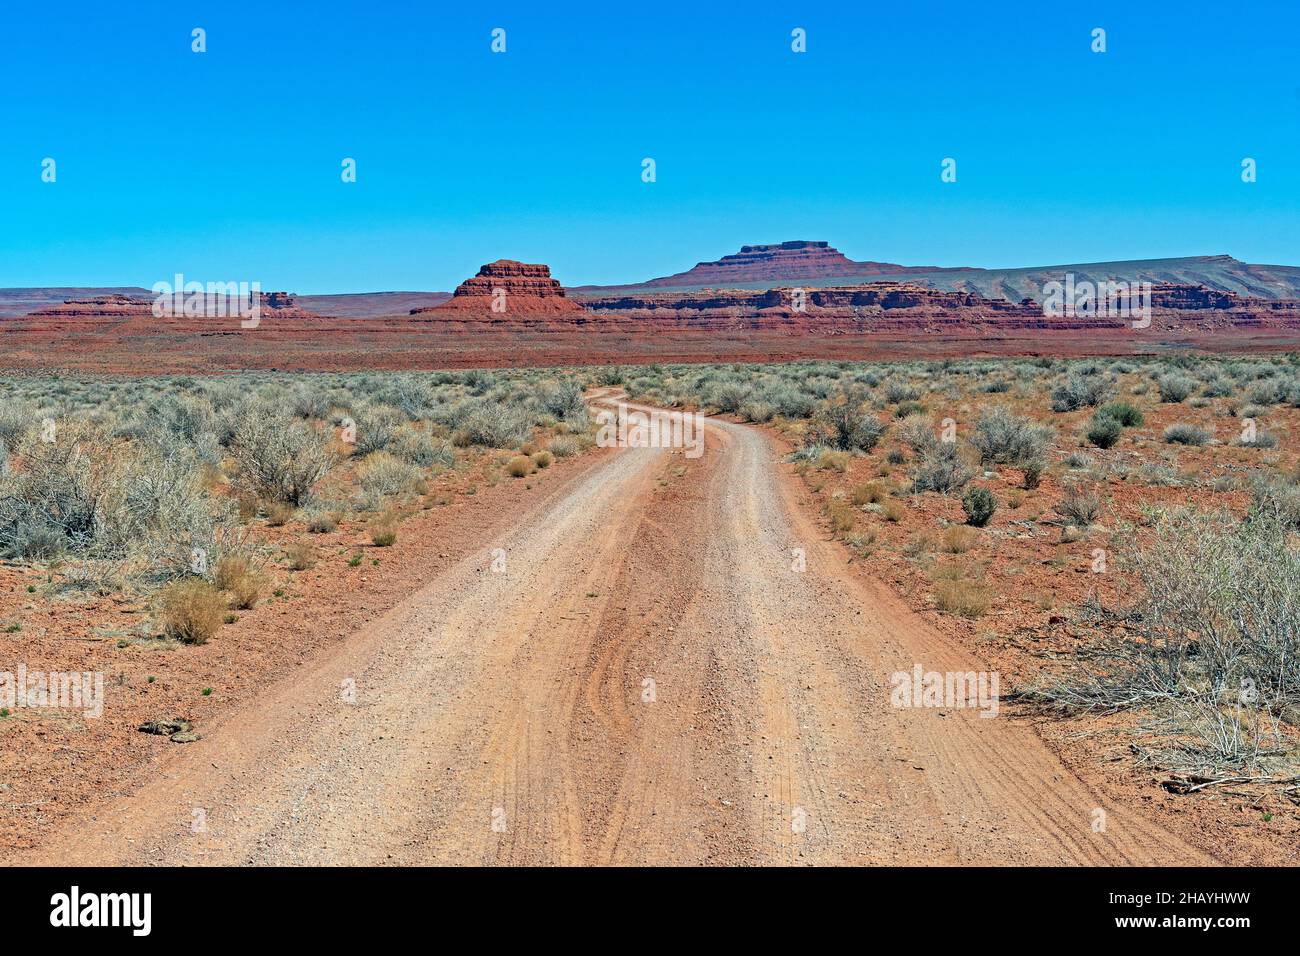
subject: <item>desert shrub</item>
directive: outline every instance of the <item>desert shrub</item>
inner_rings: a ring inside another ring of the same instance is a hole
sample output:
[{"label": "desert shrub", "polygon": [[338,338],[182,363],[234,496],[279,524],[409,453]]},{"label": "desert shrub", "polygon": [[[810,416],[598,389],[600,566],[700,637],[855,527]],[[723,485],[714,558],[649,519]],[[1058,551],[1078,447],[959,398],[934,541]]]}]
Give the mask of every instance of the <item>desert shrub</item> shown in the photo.
[{"label": "desert shrub", "polygon": [[978,527],[984,527],[991,519],[996,510],[996,500],[991,491],[984,487],[976,486],[968,489],[962,499],[962,507],[969,524]]},{"label": "desert shrub", "polygon": [[738,411],[742,404],[749,400],[752,394],[751,388],[747,385],[730,381],[724,381],[715,386],[708,396],[708,403],[714,406],[722,413],[733,413]]},{"label": "desert shrub", "polygon": [[1256,432],[1252,440],[1247,440],[1243,439],[1238,442],[1242,447],[1251,448],[1268,449],[1275,448],[1278,443],[1278,439],[1275,434],[1261,430]]},{"label": "desert shrub", "polygon": [[1024,466],[1022,486],[1025,490],[1033,490],[1038,488],[1041,483],[1041,478],[1044,467],[1043,462],[1030,462]]},{"label": "desert shrub", "polygon": [[[1037,700],[1066,711],[1116,710],[1164,701],[1198,701],[1208,709],[1232,708],[1277,714],[1300,703],[1300,556],[1284,525],[1261,515],[1241,523],[1227,514],[1180,509],[1158,515],[1149,538],[1141,546],[1131,543],[1119,557],[1131,571],[1133,597],[1126,606],[1111,609],[1100,625],[1119,620],[1126,626],[1118,632],[1106,627],[1099,636],[1103,652],[1088,655],[1095,664],[1054,685],[1036,690]],[[1239,758],[1241,754],[1218,752],[1220,758]]]},{"label": "desert shrub", "polygon": [[330,408],[330,403],[325,393],[319,388],[306,384],[300,384],[290,392],[286,400],[286,405],[294,416],[303,419],[324,419]]},{"label": "desert shrub", "polygon": [[918,401],[908,400],[899,403],[895,408],[894,417],[900,420],[911,416],[923,414],[926,410],[924,404]]},{"label": "desert shrub", "polygon": [[543,450],[535,453],[531,456],[533,461],[537,468],[542,469],[548,468],[554,462],[554,457],[551,452]]},{"label": "desert shrub", "polygon": [[421,468],[436,468],[445,469],[453,466],[455,462],[455,453],[453,447],[445,441],[435,441],[426,433],[406,429],[397,433],[388,446],[388,451],[405,461]]},{"label": "desert shrub", "polygon": [[1164,432],[1164,439],[1165,443],[1199,446],[1207,444],[1212,437],[1210,433],[1201,427],[1184,423],[1177,423],[1166,428]]},{"label": "desert shrub", "polygon": [[962,458],[955,443],[937,441],[921,454],[913,484],[913,492],[934,491],[945,495],[958,491],[966,485],[973,476],[973,471]]},{"label": "desert shrub", "polygon": [[107,515],[117,512],[120,500],[119,457],[110,435],[95,426],[71,425],[58,429],[55,442],[45,441],[38,430],[28,431],[17,441],[22,470],[0,475],[0,546],[7,557],[48,557],[67,551],[80,555],[90,555],[103,537]]},{"label": "desert shrub", "polygon": [[1219,376],[1215,375],[1208,379],[1205,383],[1202,389],[1202,395],[1209,398],[1220,397],[1227,397],[1233,394],[1234,388],[1231,382]]},{"label": "desert shrub", "polygon": [[533,424],[531,418],[519,408],[482,400],[475,400],[466,408],[459,409],[454,420],[460,422],[453,437],[455,444],[462,447],[481,445],[494,448],[517,448],[532,436]]},{"label": "desert shrub", "polygon": [[557,419],[578,427],[585,427],[588,419],[587,406],[583,396],[583,388],[574,380],[566,380],[546,388],[542,392],[541,404],[543,408]]},{"label": "desert shrub", "polygon": [[370,455],[357,471],[357,482],[372,504],[386,496],[406,491],[421,477],[420,469],[413,465],[385,451],[381,451]]},{"label": "desert shrub", "polygon": [[217,560],[213,569],[213,583],[218,591],[229,593],[231,606],[238,609],[248,609],[254,607],[266,590],[267,580],[250,555],[235,553],[222,556]]},{"label": "desert shrub", "polygon": [[259,496],[296,505],[306,503],[314,484],[328,472],[335,460],[328,447],[330,437],[308,423],[292,419],[285,413],[262,403],[252,403],[240,414],[230,441],[231,452],[237,464],[239,479]]},{"label": "desert shrub", "polygon": [[579,454],[580,448],[577,439],[571,436],[564,435],[552,438],[548,444],[549,451],[557,458],[566,458]]},{"label": "desert shrub", "polygon": [[996,407],[982,412],[977,420],[970,441],[980,455],[981,463],[1011,464],[1021,466],[1028,462],[1041,460],[1051,448],[1055,440],[1055,432],[1050,427],[1038,425],[1030,419],[1015,415],[1005,407]]},{"label": "desert shrub", "polygon": [[199,578],[187,578],[170,582],[158,595],[159,614],[164,632],[169,638],[189,644],[202,644],[207,642],[219,629],[226,615],[226,604],[213,585]]},{"label": "desert shrub", "polygon": [[1070,374],[1066,379],[1055,387],[1052,393],[1052,409],[1056,412],[1068,412],[1099,405],[1106,401],[1112,393],[1111,384],[1100,375],[1090,375]]},{"label": "desert shrub", "polygon": [[917,401],[921,396],[920,389],[908,383],[894,380],[887,383],[885,391],[885,396],[888,404],[896,404],[907,401]]},{"label": "desert shrub", "polygon": [[1280,477],[1256,475],[1252,482],[1252,493],[1253,499],[1252,514],[1269,519],[1285,527],[1300,530],[1300,481],[1289,481]]},{"label": "desert shrub", "polygon": [[401,414],[395,409],[386,405],[364,405],[356,408],[353,415],[354,435],[354,454],[360,457],[364,457],[387,448],[397,435],[401,420]]},{"label": "desert shrub", "polygon": [[50,558],[65,554],[75,558],[111,561],[123,569],[165,579],[189,572],[192,548],[206,547],[225,518],[225,506],[218,506],[206,490],[197,458],[174,440],[163,445],[114,439],[103,427],[74,420],[47,434],[40,426],[18,439],[19,466],[0,475],[0,554],[13,558]]},{"label": "desert shrub", "polygon": [[1120,439],[1123,429],[1121,422],[1116,418],[1104,412],[1099,412],[1092,418],[1087,433],[1087,438],[1090,443],[1099,448],[1108,449],[1114,446]]},{"label": "desert shrub", "polygon": [[775,414],[775,409],[770,403],[761,400],[751,399],[742,404],[738,410],[739,415],[747,421],[758,424],[769,422]]},{"label": "desert shrub", "polygon": [[35,412],[23,402],[7,401],[0,404],[0,442],[6,451],[11,451],[15,449],[20,438],[32,425],[35,420]]},{"label": "desert shrub", "polygon": [[1092,524],[1100,514],[1101,508],[1100,498],[1094,490],[1076,485],[1067,487],[1061,501],[1055,505],[1056,512],[1079,527],[1086,527]]},{"label": "desert shrub", "polygon": [[786,388],[770,391],[766,397],[774,408],[776,414],[786,418],[795,418],[804,419],[809,418],[815,413],[817,406],[816,400],[812,396],[793,389]]},{"label": "desert shrub", "polygon": [[1175,373],[1170,373],[1157,378],[1156,383],[1162,402],[1173,403],[1181,403],[1197,388],[1196,380],[1188,376]]},{"label": "desert shrub", "polygon": [[508,474],[516,478],[521,478],[531,474],[536,470],[536,466],[530,457],[521,455],[512,458],[507,462],[505,467]]},{"label": "desert shrub", "polygon": [[808,433],[811,441],[836,449],[846,451],[868,451],[874,448],[886,431],[886,426],[871,412],[863,410],[856,402],[846,399],[827,406],[813,418]]},{"label": "desert shrub", "polygon": [[917,454],[922,455],[939,443],[939,438],[935,433],[930,421],[919,416],[909,418],[898,426],[898,437]]},{"label": "desert shrub", "polygon": [[1129,402],[1119,401],[1107,404],[1099,410],[1099,414],[1103,414],[1113,418],[1124,427],[1140,427],[1144,422],[1144,416],[1138,408]]}]

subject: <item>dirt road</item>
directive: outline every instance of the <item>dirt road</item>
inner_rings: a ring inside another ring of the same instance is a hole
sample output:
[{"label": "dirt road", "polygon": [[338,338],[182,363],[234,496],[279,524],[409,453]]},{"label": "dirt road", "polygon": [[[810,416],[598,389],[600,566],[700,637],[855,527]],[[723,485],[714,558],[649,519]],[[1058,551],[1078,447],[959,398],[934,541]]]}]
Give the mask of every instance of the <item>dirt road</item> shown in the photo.
[{"label": "dirt road", "polygon": [[623,450],[575,482],[558,503],[520,515],[511,532],[434,579],[422,591],[191,744],[170,751],[155,779],[110,811],[54,837],[27,863],[452,864],[998,864],[1211,862],[1168,832],[1101,799],[1060,764],[1025,724],[966,708],[892,707],[889,676],[897,671],[982,671],[980,661],[940,638],[890,594],[851,577],[836,546],[793,506],[770,440],[750,427],[714,422],[700,459],[663,449]]}]

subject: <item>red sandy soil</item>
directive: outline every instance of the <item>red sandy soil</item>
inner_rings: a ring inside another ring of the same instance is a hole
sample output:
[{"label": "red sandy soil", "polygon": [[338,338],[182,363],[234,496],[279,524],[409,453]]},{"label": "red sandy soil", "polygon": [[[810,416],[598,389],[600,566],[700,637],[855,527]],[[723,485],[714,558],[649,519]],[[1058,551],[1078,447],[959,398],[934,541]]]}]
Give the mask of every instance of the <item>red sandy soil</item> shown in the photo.
[{"label": "red sandy soil", "polygon": [[0,318],[0,370],[11,372],[61,372],[87,374],[173,374],[243,370],[322,371],[392,370],[695,362],[743,362],[813,360],[917,360],[949,357],[1139,355],[1195,350],[1212,354],[1286,351],[1300,348],[1300,328],[1101,330],[1046,333],[1040,330],[944,329],[922,326],[905,331],[798,333],[764,329],[663,327],[620,316],[599,316],[559,327],[547,320],[517,319],[492,323],[476,316],[457,322],[444,314],[425,313],[379,319],[325,318],[294,320],[264,317],[258,329],[242,330],[234,320],[225,325],[186,328],[182,321],[147,318],[102,319],[91,325],[58,325],[32,317]]},{"label": "red sandy soil", "polygon": [[[26,860],[140,863],[786,863],[1158,863],[1214,861],[1141,807],[1114,805],[1052,755],[1025,722],[980,719],[971,710],[892,709],[882,677],[906,661],[925,660],[942,669],[970,666],[971,653],[945,640],[883,590],[858,583],[790,498],[772,444],[757,430],[715,422],[698,461],[664,449],[613,454],[497,528],[510,563],[499,575],[474,558],[428,570],[429,586],[355,632],[345,645],[324,648],[296,673],[211,724],[203,741],[169,749],[132,797],[84,812]],[[795,542],[807,547],[808,572],[793,574],[786,561]],[[351,674],[359,685],[356,706],[339,703],[338,684]],[[1105,833],[1090,829],[1090,812],[1101,805],[1110,813]],[[205,808],[206,831],[190,828],[193,807]]]},{"label": "red sandy soil", "polygon": [[[1063,602],[1083,595],[1074,551],[1044,579],[1037,559],[1053,547],[1039,534],[1024,539],[1005,509],[976,550],[1008,599],[976,626],[932,613],[925,579],[894,556],[855,557],[817,525],[823,497],[782,460],[783,441],[752,427],[714,421],[700,460],[661,450],[605,452],[563,465],[518,499],[521,482],[508,482],[474,501],[412,517],[377,571],[367,547],[361,568],[330,566],[294,575],[287,593],[199,648],[87,647],[132,693],[114,695],[113,729],[51,724],[19,727],[25,771],[36,758],[42,772],[5,775],[15,804],[8,839],[36,849],[21,862],[176,863],[1054,863],[1295,862],[1296,815],[1283,809],[1268,823],[1221,792],[1175,798],[1121,757],[1127,728],[1103,721],[1061,724],[1008,715],[985,721],[968,709],[892,709],[884,676],[917,662],[935,670],[1000,669],[1017,678],[1034,673],[1039,649],[1069,647],[1065,628],[1035,641],[1023,628],[1052,610],[1032,602],[1030,581],[1049,579]],[[203,740],[180,746],[131,732],[137,718],[180,715],[195,718]],[[889,538],[919,536],[951,514],[910,507]],[[357,677],[357,706],[339,705],[339,681]],[[506,574],[487,573],[494,542],[509,554]],[[1059,492],[1050,481],[1023,511],[1048,505]],[[807,571],[791,573],[791,547],[806,549]],[[193,807],[205,808],[206,831],[191,830]],[[1134,504],[1116,487],[1114,509],[1127,514]],[[167,673],[164,687],[141,682],[148,673]],[[1108,813],[1104,832],[1091,826],[1097,808]],[[654,675],[656,698],[645,700],[646,675]]]},{"label": "red sandy soil", "polygon": [[193,647],[154,636],[147,603],[129,596],[57,595],[45,594],[48,572],[16,565],[0,566],[0,623],[21,630],[0,630],[0,669],[12,670],[14,660],[26,662],[28,670],[103,672],[106,703],[102,719],[84,719],[81,714],[18,708],[0,720],[0,847],[11,850],[33,847],[76,820],[86,820],[154,775],[170,751],[187,746],[136,730],[143,721],[185,717],[202,736],[224,715],[239,711],[265,687],[294,673],[318,653],[327,651],[425,585],[430,577],[484,548],[481,561],[491,560],[485,546],[521,508],[543,505],[602,460],[608,453],[596,450],[578,459],[562,460],[526,479],[503,481],[493,487],[452,471],[431,480],[428,500],[449,502],[418,511],[397,525],[397,541],[390,547],[373,547],[363,522],[343,523],[331,534],[307,534],[300,521],[259,531],[266,541],[284,546],[305,540],[315,551],[316,566],[300,572],[272,564],[275,591],[250,610],[243,610],[208,643]]}]

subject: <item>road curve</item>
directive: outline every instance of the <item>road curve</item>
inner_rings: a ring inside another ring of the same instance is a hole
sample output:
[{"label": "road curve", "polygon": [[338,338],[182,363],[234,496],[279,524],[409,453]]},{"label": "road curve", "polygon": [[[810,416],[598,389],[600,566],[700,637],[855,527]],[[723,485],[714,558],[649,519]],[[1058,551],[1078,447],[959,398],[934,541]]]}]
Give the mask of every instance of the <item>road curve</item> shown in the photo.
[{"label": "road curve", "polygon": [[109,811],[55,836],[21,862],[103,864],[1149,864],[1215,862],[1136,814],[1108,805],[1061,764],[1025,724],[964,709],[892,707],[889,676],[898,671],[982,671],[978,658],[940,637],[890,593],[850,575],[838,548],[788,499],[773,444],[756,429],[710,420],[703,457],[688,460],[680,449],[625,449],[574,482],[560,498],[521,515],[510,532],[428,582],[427,586],[220,724],[201,741],[168,754],[155,777]]}]

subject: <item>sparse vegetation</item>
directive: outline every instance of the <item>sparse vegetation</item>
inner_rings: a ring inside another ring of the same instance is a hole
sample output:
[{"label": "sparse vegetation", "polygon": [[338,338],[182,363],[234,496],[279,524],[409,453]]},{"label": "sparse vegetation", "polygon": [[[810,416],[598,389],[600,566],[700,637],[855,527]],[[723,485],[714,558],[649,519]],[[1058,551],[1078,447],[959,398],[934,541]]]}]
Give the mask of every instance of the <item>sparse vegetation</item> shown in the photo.
[{"label": "sparse vegetation", "polygon": [[172,582],[163,589],[158,597],[159,615],[164,631],[168,637],[186,644],[204,644],[219,630],[226,614],[226,603],[211,583],[198,578],[187,578]]}]

